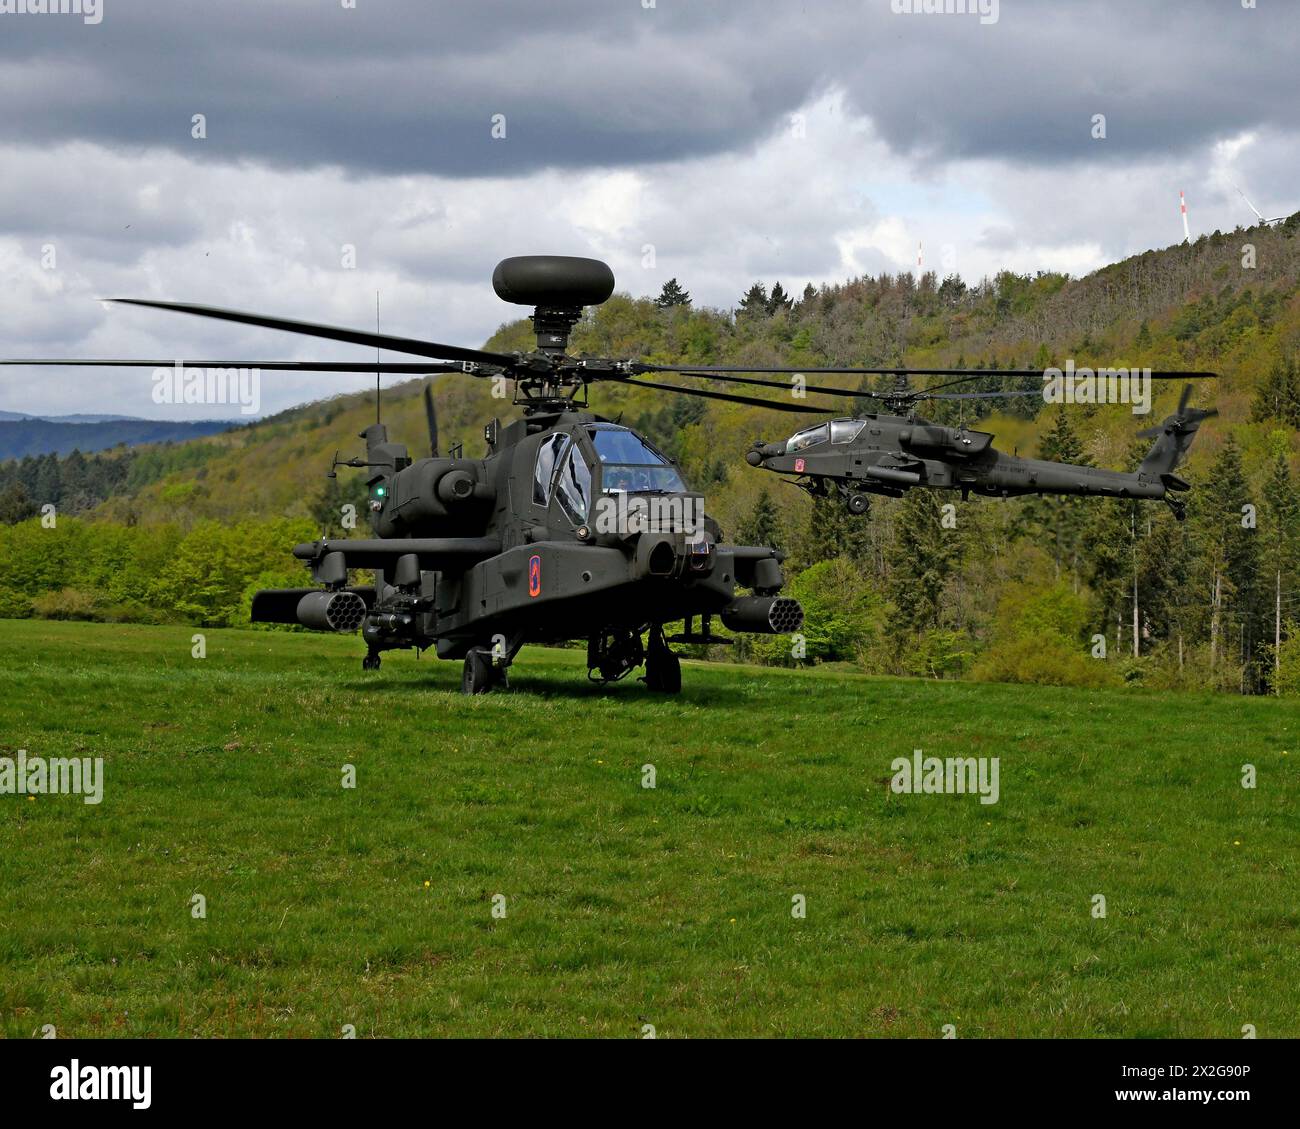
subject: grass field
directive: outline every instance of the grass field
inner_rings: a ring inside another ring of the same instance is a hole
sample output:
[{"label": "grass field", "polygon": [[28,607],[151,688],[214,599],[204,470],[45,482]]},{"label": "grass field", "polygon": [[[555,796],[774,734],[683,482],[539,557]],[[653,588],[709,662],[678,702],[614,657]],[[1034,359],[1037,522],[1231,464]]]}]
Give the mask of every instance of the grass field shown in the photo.
[{"label": "grass field", "polygon": [[[0,1031],[24,1038],[53,1023],[60,1036],[336,1036],[350,1023],[358,1036],[639,1036],[647,1023],[661,1036],[938,1036],[947,1023],[961,1036],[1189,1036],[1300,1036],[1300,707],[1276,701],[928,682],[686,664],[681,698],[655,698],[634,682],[604,690],[587,685],[579,652],[525,651],[508,694],[469,699],[458,694],[460,664],[391,656],[377,675],[361,673],[356,639],[233,631],[208,631],[206,659],[191,658],[191,629],[0,621],[0,755],[104,757],[105,799],[96,807],[74,796],[0,796]],[[1000,757],[1000,799],[890,793],[890,761],[917,748],[929,755]],[[1242,764],[1256,765],[1258,787],[1242,788]],[[642,765],[656,766],[656,788],[642,788]],[[356,789],[342,788],[344,764],[356,766]],[[206,898],[206,919],[191,915],[194,894]],[[505,918],[492,917],[493,895],[505,895]],[[1093,895],[1106,896],[1106,917],[1093,917]],[[806,919],[791,915],[797,894],[806,898]]]}]

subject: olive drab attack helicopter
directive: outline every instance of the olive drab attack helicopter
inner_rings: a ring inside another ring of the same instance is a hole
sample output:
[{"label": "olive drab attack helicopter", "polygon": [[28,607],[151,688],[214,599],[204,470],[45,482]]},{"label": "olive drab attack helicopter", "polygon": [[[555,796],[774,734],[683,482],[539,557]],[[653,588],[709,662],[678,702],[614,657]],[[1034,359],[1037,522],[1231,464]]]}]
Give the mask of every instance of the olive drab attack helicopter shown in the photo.
[{"label": "olive drab attack helicopter", "polygon": [[[798,631],[804,617],[798,601],[783,595],[782,554],[772,547],[726,544],[717,523],[703,514],[703,498],[689,491],[677,466],[639,433],[587,410],[587,388],[609,381],[793,412],[810,409],[748,396],[633,379],[640,374],[678,370],[639,362],[569,356],[569,333],[587,306],[603,303],[615,288],[612,271],[596,259],[527,255],[503,260],[492,275],[495,291],[505,301],[531,306],[538,347],[530,352],[497,352],[195,305],[131,299],[117,301],[404,353],[423,359],[411,362],[189,361],[195,368],[422,375],[453,374],[511,380],[522,417],[503,426],[496,420],[485,428],[486,452],[478,459],[439,451],[432,395],[424,388],[430,443],[428,457],[412,458],[379,421],[364,430],[365,455],[333,463],[366,471],[373,538],[322,539],[293,547],[316,586],[257,592],[252,604],[252,620],[340,632],[360,631],[368,649],[362,667],[377,669],[384,650],[433,647],[439,658],[464,660],[462,690],[477,694],[505,684],[507,669],[524,644],[586,640],[589,677],[602,683],[618,680],[643,664],[648,688],[672,694],[681,688],[680,662],[668,644],[729,643],[712,629],[715,616],[730,631],[780,634]],[[0,363],[168,368],[176,361],[63,359]],[[351,583],[354,570],[372,570],[373,584]],[[681,622],[684,630],[670,637],[663,627]]]},{"label": "olive drab attack helicopter", "polygon": [[[931,423],[917,415],[916,404],[924,400],[962,400],[1042,396],[1044,387],[992,392],[939,392],[977,378],[1044,377],[1040,370],[888,369],[896,378],[893,390],[881,392],[807,386],[807,390],[879,400],[887,410],[854,418],[834,418],[800,431],[785,440],[769,443],[757,439],[745,456],[750,465],[782,474],[814,496],[839,495],[852,514],[868,514],[871,495],[897,497],[916,486],[960,491],[963,501],[971,494],[1000,497],[1047,494],[1164,500],[1178,521],[1186,519],[1186,503],[1175,495],[1190,489],[1190,484],[1174,473],[1187,452],[1202,421],[1217,414],[1217,410],[1189,408],[1192,385],[1185,385],[1176,411],[1157,426],[1138,432],[1138,437],[1156,440],[1135,472],[1129,473],[1005,454],[994,449],[992,433]],[[910,391],[906,378],[916,374],[960,377],[923,391]],[[1212,372],[1149,373],[1152,380],[1214,378]],[[841,373],[851,370],[803,370]]]}]

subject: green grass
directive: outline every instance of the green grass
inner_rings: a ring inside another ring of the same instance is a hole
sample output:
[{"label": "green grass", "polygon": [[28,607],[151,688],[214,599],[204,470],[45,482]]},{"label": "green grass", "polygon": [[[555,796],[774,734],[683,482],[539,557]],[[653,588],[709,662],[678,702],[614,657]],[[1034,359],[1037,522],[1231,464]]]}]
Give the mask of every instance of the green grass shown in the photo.
[{"label": "green grass", "polygon": [[[25,1038],[52,1022],[61,1036],[335,1036],[350,1023],[360,1036],[635,1036],[650,1022],[661,1037],[827,1035],[936,1037],[951,1022],[960,1036],[1189,1036],[1300,1036],[1299,708],[1270,700],[943,683],[685,664],[682,696],[659,699],[634,682],[603,690],[587,685],[580,652],[525,651],[508,694],[469,699],[458,692],[460,664],[391,656],[377,675],[361,673],[356,639],[241,631],[208,631],[206,660],[191,658],[191,630],[0,621],[0,754],[103,756],[107,786],[99,807],[70,796],[0,796],[0,1032]],[[890,793],[890,760],[919,746],[928,754],[1000,757],[1002,799]],[[1257,789],[1240,787],[1244,762],[1258,766]],[[358,788],[341,788],[343,764],[356,765]],[[205,921],[190,916],[195,892],[208,899]],[[794,894],[807,897],[807,919],[791,917]],[[640,786],[645,763],[657,767],[657,788]],[[1096,893],[1107,896],[1107,917],[1090,915]],[[506,896],[506,918],[490,914],[496,893]]]}]

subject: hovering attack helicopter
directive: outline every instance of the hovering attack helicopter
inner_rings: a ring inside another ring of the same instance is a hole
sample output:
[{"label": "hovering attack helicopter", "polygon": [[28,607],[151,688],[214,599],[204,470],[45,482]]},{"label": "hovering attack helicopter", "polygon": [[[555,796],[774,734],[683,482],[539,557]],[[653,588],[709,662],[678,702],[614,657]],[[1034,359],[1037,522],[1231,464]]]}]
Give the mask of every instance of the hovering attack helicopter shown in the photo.
[{"label": "hovering attack helicopter", "polygon": [[[923,400],[1006,398],[1043,395],[1043,387],[997,392],[942,392],[938,390],[985,377],[1044,376],[1039,370],[1000,370],[909,369],[892,370],[898,377],[894,391],[876,392],[807,386],[807,390],[882,401],[887,411],[856,418],[836,418],[805,429],[780,442],[756,441],[745,456],[750,465],[794,477],[794,482],[815,497],[837,492],[852,514],[868,514],[871,494],[899,497],[914,486],[959,490],[964,501],[971,493],[1000,497],[1036,494],[1083,495],[1164,500],[1179,522],[1186,518],[1186,503],[1174,495],[1191,487],[1174,472],[1188,451],[1202,420],[1215,416],[1218,410],[1189,408],[1192,385],[1185,386],[1176,411],[1157,426],[1140,431],[1137,437],[1156,439],[1135,473],[1127,473],[1005,454],[993,448],[993,434],[933,424],[916,414],[916,404]],[[961,377],[921,392],[907,389],[907,374],[954,376]],[[1185,379],[1216,376],[1210,372],[1149,373],[1151,379]],[[862,371],[829,369],[820,372]]]}]

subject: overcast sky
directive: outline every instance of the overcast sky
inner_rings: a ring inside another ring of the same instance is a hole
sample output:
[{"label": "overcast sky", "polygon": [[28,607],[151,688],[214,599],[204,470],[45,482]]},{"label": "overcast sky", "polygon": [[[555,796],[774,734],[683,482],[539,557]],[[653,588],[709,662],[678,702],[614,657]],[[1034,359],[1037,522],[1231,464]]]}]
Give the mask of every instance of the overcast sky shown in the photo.
[{"label": "overcast sky", "polygon": [[[1088,271],[1132,253],[1181,241],[1178,190],[1186,190],[1192,234],[1254,221],[1235,184],[1270,218],[1298,209],[1300,5],[1284,0],[968,0],[972,13],[906,13],[936,0],[465,0],[103,0],[98,16],[15,11],[39,0],[0,0],[0,355],[366,359],[365,349],[95,302],[99,296],[158,297],[369,327],[380,290],[385,331],[474,346],[519,312],[494,297],[489,276],[500,257],[526,253],[591,254],[612,264],[621,290],[651,295],[675,275],[699,303],[731,308],[755,278],[792,287],[914,267],[921,242],[925,267],[975,280],[998,269]],[[164,408],[153,403],[149,373],[0,370],[0,409],[35,413],[108,412],[150,416],[233,414],[222,407]],[[265,374],[263,412],[359,386],[357,379]]]}]

